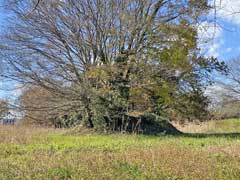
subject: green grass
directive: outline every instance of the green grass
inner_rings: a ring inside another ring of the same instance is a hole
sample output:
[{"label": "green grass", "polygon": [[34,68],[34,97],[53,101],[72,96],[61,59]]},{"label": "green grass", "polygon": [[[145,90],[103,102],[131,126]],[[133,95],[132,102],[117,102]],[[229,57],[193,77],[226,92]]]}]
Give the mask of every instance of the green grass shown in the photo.
[{"label": "green grass", "polygon": [[[0,127],[0,180],[31,179],[60,179],[74,179],[79,180],[84,179],[117,179],[121,180],[144,179],[177,180],[181,179],[186,180],[190,179],[197,180],[211,179],[222,180],[240,179],[240,138],[236,126],[240,124],[239,120],[229,120],[216,123],[216,132],[212,130],[205,134],[188,134],[184,136],[159,136],[127,135],[104,135],[76,136],[68,135],[63,131],[48,130],[36,128],[18,127]],[[229,130],[223,133],[230,132],[234,132],[234,134],[220,134],[224,130]]]},{"label": "green grass", "polygon": [[215,130],[218,132],[240,132],[240,119],[228,119],[226,120],[216,121],[215,126]]}]

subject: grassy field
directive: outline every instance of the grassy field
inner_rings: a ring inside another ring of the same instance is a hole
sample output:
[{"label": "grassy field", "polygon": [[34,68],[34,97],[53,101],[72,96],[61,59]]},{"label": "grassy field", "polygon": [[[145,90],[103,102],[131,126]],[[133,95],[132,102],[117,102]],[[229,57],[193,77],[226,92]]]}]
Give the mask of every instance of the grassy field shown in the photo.
[{"label": "grassy field", "polygon": [[80,136],[66,135],[66,131],[49,129],[5,126],[0,126],[0,180],[13,180],[17,179],[30,180],[44,179],[55,180],[74,179],[79,180],[92,179],[97,180],[106,179],[133,180],[142,179],[177,180],[184,179],[201,180],[210,179],[223,180],[240,179],[240,133],[240,120],[231,119],[223,121],[211,122],[200,125],[189,125],[185,127],[178,127],[187,134],[180,136],[173,136],[113,135],[84,135]]}]

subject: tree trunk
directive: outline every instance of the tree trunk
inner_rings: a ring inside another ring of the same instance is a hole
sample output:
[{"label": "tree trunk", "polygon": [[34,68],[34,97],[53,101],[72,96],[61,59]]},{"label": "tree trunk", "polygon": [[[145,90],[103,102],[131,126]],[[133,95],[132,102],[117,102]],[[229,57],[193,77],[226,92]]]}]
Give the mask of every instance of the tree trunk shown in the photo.
[{"label": "tree trunk", "polygon": [[91,110],[89,106],[89,104],[87,104],[86,108],[88,116],[88,124],[89,128],[94,128],[94,125],[92,119],[92,115]]}]

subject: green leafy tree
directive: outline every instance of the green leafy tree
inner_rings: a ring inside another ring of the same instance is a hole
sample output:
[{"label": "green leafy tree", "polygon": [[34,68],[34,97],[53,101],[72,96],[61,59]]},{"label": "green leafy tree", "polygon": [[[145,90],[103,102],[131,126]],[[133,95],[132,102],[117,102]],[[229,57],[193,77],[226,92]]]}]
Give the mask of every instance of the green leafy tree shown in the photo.
[{"label": "green leafy tree", "polygon": [[28,15],[24,14],[36,5],[31,1],[21,1],[11,7],[18,21],[11,21],[13,27],[4,35],[1,49],[3,60],[8,68],[5,77],[10,77],[27,84],[33,84],[45,89],[54,94],[55,98],[67,104],[70,109],[82,115],[83,121],[90,127],[97,127],[101,129],[136,132],[142,129],[145,120],[144,115],[149,114],[156,116],[156,121],[162,118],[173,119],[173,114],[177,114],[182,119],[188,119],[188,114],[193,117],[205,118],[196,110],[200,107],[206,111],[207,102],[202,92],[208,81],[208,75],[213,70],[222,70],[223,66],[215,59],[201,57],[197,42],[197,24],[203,19],[205,14],[210,10],[207,0],[200,1],[190,0],[103,0],[83,1],[75,0],[63,1],[53,0],[49,2],[41,1],[33,12]]}]

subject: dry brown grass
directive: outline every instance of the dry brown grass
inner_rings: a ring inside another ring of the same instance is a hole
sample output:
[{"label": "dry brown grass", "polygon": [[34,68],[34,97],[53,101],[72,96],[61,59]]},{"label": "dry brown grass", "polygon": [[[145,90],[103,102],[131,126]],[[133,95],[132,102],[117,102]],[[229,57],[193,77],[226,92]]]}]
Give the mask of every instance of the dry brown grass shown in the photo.
[{"label": "dry brown grass", "polygon": [[240,119],[227,119],[225,120],[214,120],[205,122],[191,123],[187,123],[183,125],[181,125],[176,123],[173,125],[183,132],[190,133],[235,133],[240,132]]},{"label": "dry brown grass", "polygon": [[[124,180],[139,179],[185,179],[202,180],[237,179],[240,172],[240,167],[239,158],[231,163],[227,162],[233,160],[231,155],[226,158],[222,155],[221,156],[211,157],[210,152],[214,154],[219,153],[221,149],[215,149],[215,152],[202,150],[192,150],[188,148],[158,147],[148,149],[133,149],[123,152],[105,152],[93,150],[91,151],[75,151],[73,150],[61,152],[43,151],[36,151],[30,154],[31,156],[20,157],[18,156],[15,163],[10,160],[6,161],[0,161],[0,165],[2,166],[7,163],[10,171],[12,171],[10,175],[17,175],[18,179],[26,179],[30,177],[30,179],[77,179],[88,179],[92,180],[101,179],[120,179]],[[221,163],[218,161],[227,161]]]},{"label": "dry brown grass", "polygon": [[176,123],[174,123],[174,126],[181,131],[187,133],[206,133],[211,131],[215,129],[216,129],[216,125],[215,121],[209,121],[207,122],[191,123],[187,123],[183,125]]},{"label": "dry brown grass", "polygon": [[0,143],[23,144],[30,143],[32,138],[32,137],[36,136],[47,135],[53,133],[63,133],[64,131],[65,130],[50,128],[34,126],[26,126],[18,125],[14,126],[10,125],[0,125]]},{"label": "dry brown grass", "polygon": [[[117,179],[122,180],[142,179],[181,180],[229,180],[240,179],[240,139],[238,136],[234,137],[226,137],[222,136],[216,137],[209,136],[203,138],[178,136],[160,136],[156,137],[142,136],[118,135],[89,135],[76,136],[66,135],[66,130],[59,130],[36,127],[8,126],[0,126],[0,180],[51,179],[58,180],[67,179],[88,179],[92,180],[105,179],[113,180]],[[204,126],[193,132],[201,132],[209,126]],[[195,125],[190,126],[195,128]]]}]

